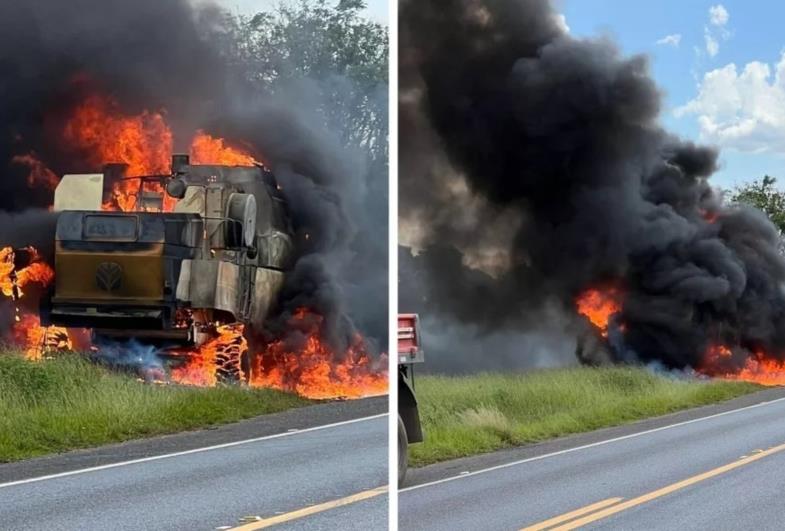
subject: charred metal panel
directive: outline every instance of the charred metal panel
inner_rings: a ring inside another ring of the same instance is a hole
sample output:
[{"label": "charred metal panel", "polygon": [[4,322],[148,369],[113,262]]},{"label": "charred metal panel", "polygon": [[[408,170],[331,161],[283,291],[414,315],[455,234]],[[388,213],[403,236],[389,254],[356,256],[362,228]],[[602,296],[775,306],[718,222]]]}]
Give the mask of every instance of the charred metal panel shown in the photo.
[{"label": "charred metal panel", "polygon": [[250,310],[250,321],[254,327],[260,328],[276,302],[278,294],[283,285],[284,279],[284,274],[279,271],[263,268],[257,268],[254,284],[253,297]]},{"label": "charred metal panel", "polygon": [[291,258],[293,251],[293,243],[291,238],[288,234],[273,230],[265,234],[262,234],[257,237],[257,243],[258,255],[257,262],[259,266],[269,268],[283,270],[289,267]]},{"label": "charred metal panel", "polygon": [[212,308],[225,311],[239,317],[241,313],[240,288],[240,267],[232,263],[216,260],[183,260],[176,292],[176,296],[178,300],[190,302],[191,308]]},{"label": "charred metal panel", "polygon": [[224,249],[224,234],[223,227],[225,188],[213,185],[207,188],[205,192],[205,212],[208,241],[211,248],[216,249]]}]

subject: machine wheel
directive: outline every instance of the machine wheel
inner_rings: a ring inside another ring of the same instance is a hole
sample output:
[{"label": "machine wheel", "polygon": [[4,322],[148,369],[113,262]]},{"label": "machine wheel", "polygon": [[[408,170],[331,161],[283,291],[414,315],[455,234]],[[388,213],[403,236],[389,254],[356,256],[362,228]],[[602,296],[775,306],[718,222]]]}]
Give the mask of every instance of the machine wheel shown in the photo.
[{"label": "machine wheel", "polygon": [[398,486],[402,488],[408,467],[408,441],[405,426],[401,417],[398,415]]},{"label": "machine wheel", "polygon": [[216,368],[215,373],[217,383],[222,384],[234,384],[241,383],[246,381],[246,373],[243,367],[248,365],[247,358],[248,354],[247,350],[243,349],[240,341],[231,341],[233,342],[218,346],[215,359]]},{"label": "machine wheel", "polygon": [[42,351],[47,354],[52,353],[65,352],[71,350],[71,342],[66,330],[63,328],[52,328],[45,331],[42,343]]}]

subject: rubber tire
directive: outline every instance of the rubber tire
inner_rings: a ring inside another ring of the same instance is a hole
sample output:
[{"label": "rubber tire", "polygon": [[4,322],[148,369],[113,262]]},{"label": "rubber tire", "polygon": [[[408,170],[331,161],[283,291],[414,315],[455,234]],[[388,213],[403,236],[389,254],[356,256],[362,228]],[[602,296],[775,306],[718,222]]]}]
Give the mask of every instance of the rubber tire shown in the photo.
[{"label": "rubber tire", "polygon": [[408,468],[408,440],[405,426],[402,419],[399,414],[398,419],[398,487],[400,488],[403,486]]},{"label": "rubber tire", "polygon": [[229,343],[216,354],[216,368],[215,370],[216,382],[220,384],[237,384],[245,381],[245,375],[242,367],[243,363],[242,358],[245,353],[240,349],[240,345],[236,343]]}]

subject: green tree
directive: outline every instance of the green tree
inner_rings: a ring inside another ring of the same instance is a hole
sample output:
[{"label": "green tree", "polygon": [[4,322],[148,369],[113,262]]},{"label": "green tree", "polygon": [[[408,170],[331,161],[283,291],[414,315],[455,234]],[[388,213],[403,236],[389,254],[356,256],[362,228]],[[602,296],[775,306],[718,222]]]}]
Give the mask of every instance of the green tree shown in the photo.
[{"label": "green tree", "polygon": [[308,79],[320,97],[317,112],[327,128],[339,135],[344,146],[363,149],[369,156],[372,163],[386,165],[388,126],[388,39],[387,28],[364,18],[360,12],[366,7],[363,0],[300,0],[296,2],[281,2],[275,10],[254,15],[233,17],[232,24],[234,38],[229,41],[233,47],[230,56],[246,77],[264,90],[272,93],[290,90],[292,83]]},{"label": "green tree", "polygon": [[740,187],[737,187],[730,197],[731,202],[736,203],[746,204],[757,208],[765,213],[782,234],[785,234],[785,192],[775,188],[776,178],[766,175],[762,180],[758,180]]}]

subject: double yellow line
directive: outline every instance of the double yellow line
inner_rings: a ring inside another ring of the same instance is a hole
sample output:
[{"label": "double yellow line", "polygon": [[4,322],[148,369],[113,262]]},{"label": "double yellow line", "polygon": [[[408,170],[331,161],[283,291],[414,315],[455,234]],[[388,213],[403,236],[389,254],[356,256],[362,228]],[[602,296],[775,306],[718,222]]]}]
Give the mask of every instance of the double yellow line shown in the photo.
[{"label": "double yellow line", "polygon": [[565,531],[572,530],[664,496],[695,484],[720,475],[785,450],[785,443],[766,450],[759,450],[749,456],[743,457],[736,461],[688,478],[635,498],[622,502],[623,498],[609,498],[524,528],[520,531]]},{"label": "double yellow line", "polygon": [[315,505],[294,511],[268,518],[253,521],[243,525],[231,528],[229,531],[253,531],[266,528],[329,510],[372,498],[386,493],[388,489],[387,485],[361,492],[342,498]]}]

